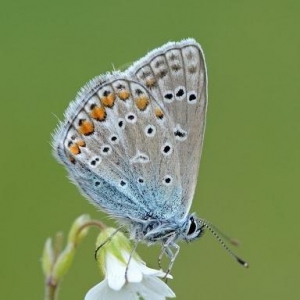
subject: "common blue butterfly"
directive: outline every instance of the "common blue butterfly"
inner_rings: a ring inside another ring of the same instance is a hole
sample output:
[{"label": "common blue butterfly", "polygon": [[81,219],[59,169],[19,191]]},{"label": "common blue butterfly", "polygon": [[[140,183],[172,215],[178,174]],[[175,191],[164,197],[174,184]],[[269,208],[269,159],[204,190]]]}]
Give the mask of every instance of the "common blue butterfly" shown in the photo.
[{"label": "common blue butterfly", "polygon": [[137,241],[142,241],[150,244],[158,242],[162,243],[162,252],[171,258],[170,269],[179,250],[177,240],[191,241],[201,236],[206,226],[213,232],[208,223],[189,212],[195,191],[204,135],[207,101],[207,76],[204,55],[200,46],[194,39],[187,39],[179,42],[170,42],[152,51],[123,72],[117,71],[96,77],[85,85],[65,113],[65,119],[58,127],[53,137],[53,145],[55,156],[67,169],[72,180],[92,203],[128,227],[132,238]]}]

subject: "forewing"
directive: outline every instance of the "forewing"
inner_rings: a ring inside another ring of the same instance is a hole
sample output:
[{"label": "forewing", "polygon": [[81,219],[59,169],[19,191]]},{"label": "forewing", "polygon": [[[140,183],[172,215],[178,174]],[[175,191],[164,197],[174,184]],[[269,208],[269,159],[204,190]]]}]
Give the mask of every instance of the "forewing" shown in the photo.
[{"label": "forewing", "polygon": [[173,121],[171,131],[176,140],[176,146],[178,150],[180,165],[180,173],[182,190],[182,205],[185,214],[189,211],[196,185],[204,135],[207,100],[207,76],[204,55],[199,44],[191,38],[177,43],[171,42],[153,51],[132,66],[128,71],[131,76],[136,78],[147,87],[153,96],[167,112],[169,116]]},{"label": "forewing", "polygon": [[159,104],[143,85],[130,79],[121,72],[97,77],[85,86],[75,101],[70,106],[65,115],[65,120],[58,128],[53,138],[53,145],[56,158],[66,166],[72,180],[88,198],[94,204],[116,217],[140,220],[151,218],[166,219],[173,215],[177,209],[182,197],[181,193],[179,159],[171,121],[165,112],[165,108]]}]

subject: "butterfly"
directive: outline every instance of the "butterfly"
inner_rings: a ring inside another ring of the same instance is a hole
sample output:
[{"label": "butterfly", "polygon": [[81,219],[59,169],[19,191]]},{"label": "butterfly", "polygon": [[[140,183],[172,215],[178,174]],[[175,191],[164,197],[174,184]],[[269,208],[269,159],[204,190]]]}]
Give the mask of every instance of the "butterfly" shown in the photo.
[{"label": "butterfly", "polygon": [[138,242],[142,241],[148,244],[161,243],[163,248],[160,257],[165,253],[170,259],[169,271],[179,251],[178,240],[192,241],[201,236],[208,224],[193,213],[189,213],[195,190],[203,143],[207,105],[207,75],[204,55],[200,45],[193,39],[186,39],[179,42],[170,42],[150,52],[123,72],[117,71],[96,77],[83,87],[65,112],[65,120],[60,123],[53,136],[53,147],[55,156],[68,170],[69,176],[91,203],[116,219],[119,223],[128,227],[131,238]]}]

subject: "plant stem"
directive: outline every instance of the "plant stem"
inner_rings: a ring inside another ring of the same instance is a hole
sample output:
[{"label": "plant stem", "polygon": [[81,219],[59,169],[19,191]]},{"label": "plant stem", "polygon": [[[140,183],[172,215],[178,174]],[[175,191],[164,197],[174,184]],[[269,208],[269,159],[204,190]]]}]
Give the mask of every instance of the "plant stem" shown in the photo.
[{"label": "plant stem", "polygon": [[56,300],[57,298],[58,285],[54,284],[49,280],[50,281],[46,282],[45,291],[45,300]]},{"label": "plant stem", "polygon": [[[58,281],[52,277],[52,271],[51,274],[45,275],[49,278],[46,279],[45,286],[45,300],[57,300],[58,298],[58,289],[60,281],[59,279]],[[62,233],[57,233],[54,240],[54,248],[53,246],[54,257],[53,261],[52,270],[60,254],[62,249],[63,237]],[[82,230],[86,228],[86,227],[95,226],[102,230],[106,228],[106,225],[100,221],[96,220],[91,220],[86,222],[82,225],[82,226],[78,228],[77,234],[79,234]],[[78,245],[74,245],[75,248]]]},{"label": "plant stem", "polygon": [[106,228],[106,225],[102,222],[98,220],[91,220],[86,222],[78,229],[78,233],[86,227],[93,226],[99,227],[102,230]]}]

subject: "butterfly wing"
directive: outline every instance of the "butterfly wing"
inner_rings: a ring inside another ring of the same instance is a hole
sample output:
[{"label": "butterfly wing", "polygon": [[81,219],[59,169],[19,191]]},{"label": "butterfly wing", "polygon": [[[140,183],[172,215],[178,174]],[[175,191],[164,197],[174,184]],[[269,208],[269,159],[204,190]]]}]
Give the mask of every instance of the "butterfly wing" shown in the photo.
[{"label": "butterfly wing", "polygon": [[53,137],[53,145],[55,156],[66,166],[71,179],[91,202],[113,216],[122,219],[141,220],[149,218],[162,219],[168,219],[177,209],[182,197],[181,193],[179,160],[171,122],[163,108],[153,97],[143,85],[129,78],[126,74],[119,72],[97,77],[84,87],[74,102],[70,105],[65,114],[65,121],[60,124]]},{"label": "butterfly wing", "polygon": [[171,42],[153,51],[132,66],[128,71],[134,79],[136,78],[147,87],[153,96],[166,111],[173,122],[171,130],[176,140],[176,147],[178,151],[180,167],[180,173],[182,192],[182,206],[184,209],[184,214],[187,214],[190,208],[196,186],[204,135],[206,110],[207,104],[207,76],[204,55],[199,44],[194,39],[188,39],[177,43]]}]

